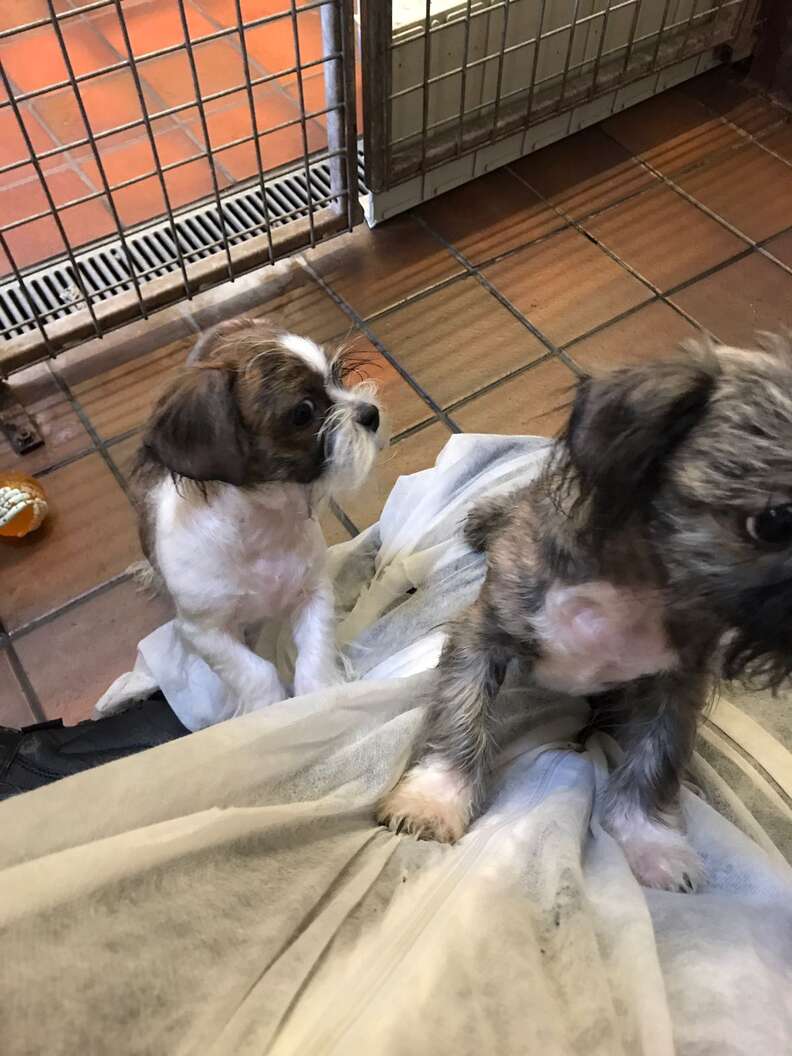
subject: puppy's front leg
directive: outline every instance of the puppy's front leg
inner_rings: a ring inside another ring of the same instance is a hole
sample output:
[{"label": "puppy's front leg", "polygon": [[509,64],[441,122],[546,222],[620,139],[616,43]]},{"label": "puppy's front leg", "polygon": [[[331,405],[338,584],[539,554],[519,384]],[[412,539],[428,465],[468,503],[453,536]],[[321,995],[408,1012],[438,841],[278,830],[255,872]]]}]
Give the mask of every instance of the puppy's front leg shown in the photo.
[{"label": "puppy's front leg", "polygon": [[208,664],[232,693],[239,706],[240,711],[250,711],[284,699],[287,695],[273,664],[257,655],[227,629],[194,618],[178,617],[177,628],[187,645]]},{"label": "puppy's front leg", "polygon": [[458,621],[447,641],[436,672],[434,692],[411,766],[398,784],[378,805],[377,819],[395,831],[404,831],[426,839],[453,843],[463,835],[484,797],[486,776],[493,746],[493,702],[504,676],[507,661],[498,655],[487,640],[482,605],[480,600]]},{"label": "puppy's front leg", "polygon": [[296,614],[294,625],[294,640],[297,650],[294,686],[296,695],[310,693],[342,682],[337,665],[337,653],[335,639],[335,603],[332,583],[324,577],[320,582],[304,599]]},{"label": "puppy's front leg", "polygon": [[621,720],[613,731],[625,750],[624,758],[611,776],[606,792],[602,824],[620,844],[635,876],[644,886],[681,891],[693,891],[703,875],[702,863],[685,838],[679,803],[682,774],[692,754],[698,715],[705,699],[706,684],[703,679],[678,673],[667,673],[639,680],[619,692]]}]

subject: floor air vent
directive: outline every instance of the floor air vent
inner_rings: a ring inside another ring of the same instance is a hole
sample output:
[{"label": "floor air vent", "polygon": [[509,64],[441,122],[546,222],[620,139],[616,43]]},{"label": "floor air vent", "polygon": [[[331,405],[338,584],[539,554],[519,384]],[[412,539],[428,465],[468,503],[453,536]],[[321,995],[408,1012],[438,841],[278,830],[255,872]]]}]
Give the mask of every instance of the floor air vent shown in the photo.
[{"label": "floor air vent", "polygon": [[[266,206],[271,230],[308,215],[309,192],[314,203],[324,203],[331,194],[330,165],[328,159],[320,159],[310,164],[310,193],[304,167],[266,181]],[[63,318],[81,309],[79,286],[70,261],[62,259],[26,273],[24,284],[44,324]],[[133,288],[126,255],[119,238],[74,254],[86,290],[95,304]],[[140,283],[181,269],[170,222],[161,220],[127,236],[126,240]],[[216,253],[223,245],[223,232],[216,203],[209,203],[176,216],[175,222],[182,258],[188,264]],[[223,219],[230,246],[237,245],[266,231],[265,214],[260,186],[255,185],[222,198]],[[9,340],[36,329],[35,315],[19,282],[12,280],[0,284],[0,335]],[[362,143],[358,151],[358,176],[360,193],[365,195]]]}]

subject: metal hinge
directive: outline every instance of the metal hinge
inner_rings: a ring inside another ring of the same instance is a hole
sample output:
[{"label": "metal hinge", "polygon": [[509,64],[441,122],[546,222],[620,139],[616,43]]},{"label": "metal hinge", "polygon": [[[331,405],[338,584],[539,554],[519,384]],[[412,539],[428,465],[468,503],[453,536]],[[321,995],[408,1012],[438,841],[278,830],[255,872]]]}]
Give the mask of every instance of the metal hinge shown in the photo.
[{"label": "metal hinge", "polygon": [[11,388],[6,382],[0,381],[0,428],[17,454],[23,455],[43,445],[44,441],[33,419]]}]

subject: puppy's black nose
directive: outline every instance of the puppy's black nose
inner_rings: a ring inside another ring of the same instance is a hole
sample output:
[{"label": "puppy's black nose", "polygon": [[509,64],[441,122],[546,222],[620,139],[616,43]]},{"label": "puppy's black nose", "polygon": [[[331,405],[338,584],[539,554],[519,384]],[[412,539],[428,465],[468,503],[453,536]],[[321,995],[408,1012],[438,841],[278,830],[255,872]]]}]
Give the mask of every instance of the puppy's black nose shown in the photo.
[{"label": "puppy's black nose", "polygon": [[363,427],[373,432],[377,431],[380,421],[380,416],[378,408],[372,404],[363,404],[357,412],[357,420]]}]

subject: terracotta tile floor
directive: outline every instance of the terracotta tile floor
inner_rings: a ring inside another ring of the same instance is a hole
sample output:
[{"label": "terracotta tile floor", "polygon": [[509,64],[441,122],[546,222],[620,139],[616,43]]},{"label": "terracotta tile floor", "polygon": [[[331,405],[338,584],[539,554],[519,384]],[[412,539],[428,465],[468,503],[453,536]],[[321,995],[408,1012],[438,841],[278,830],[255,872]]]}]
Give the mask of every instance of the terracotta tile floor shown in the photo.
[{"label": "terracotta tile floor", "polygon": [[[61,715],[72,721],[84,715],[109,682],[132,664],[137,640],[168,616],[168,607],[136,594],[125,569],[139,554],[125,477],[147,413],[158,389],[181,363],[197,332],[230,314],[267,314],[320,341],[345,341],[373,357],[368,371],[379,381],[395,438],[369,487],[323,525],[331,543],[374,522],[397,476],[428,467],[453,431],[553,434],[562,423],[571,385],[578,376],[623,363],[653,360],[704,329],[727,341],[750,342],[755,330],[792,327],[792,127],[785,112],[750,93],[723,70],[683,86],[371,231],[364,227],[292,262],[258,273],[99,341],[17,374],[11,383],[39,421],[47,446],[20,460],[0,442],[0,468],[21,467],[39,475],[53,503],[48,525],[30,539],[0,545],[0,722],[17,723]],[[233,0],[195,0],[197,33],[203,17],[219,24],[233,15]],[[142,17],[135,24],[135,48],[150,48],[149,34],[174,32],[167,17],[157,26]]]},{"label": "terracotta tile floor", "polygon": [[[213,194],[212,163],[221,190],[258,172],[254,143],[225,146],[254,133],[244,85],[244,67],[238,32],[202,43],[199,39],[237,25],[235,0],[185,0],[184,6],[193,49],[201,97],[238,87],[239,91],[205,103],[213,163],[205,159],[206,141],[195,102],[195,92],[177,0],[136,0],[123,6],[131,49],[139,59],[140,87],[153,124],[160,164],[185,163],[164,173],[171,207],[179,208]],[[62,148],[42,163],[45,180],[59,206],[104,189],[91,148],[73,145],[86,137],[85,126],[72,87],[55,87],[68,77],[55,30],[42,25],[5,38],[0,43],[0,57],[15,97],[42,89],[42,93],[18,104],[36,153]],[[96,141],[110,186],[155,172],[136,84],[129,69],[117,69],[81,82],[80,90],[92,132],[101,133],[134,122],[132,127]],[[285,74],[254,88],[255,116],[264,168],[273,171],[303,156],[299,90],[296,74]],[[66,48],[76,76],[104,70],[129,59],[123,30],[114,7],[81,12],[61,23]],[[244,31],[252,78],[273,76],[296,66],[291,17],[284,17]],[[32,165],[26,164],[0,173],[0,225],[21,221],[48,208],[42,185]],[[45,216],[8,230],[6,237],[18,266],[23,268],[58,255],[65,248],[53,219]],[[76,248],[116,231],[109,203],[105,194],[66,210],[63,218],[70,243]],[[113,201],[123,225],[132,226],[161,215],[165,207],[158,178],[152,176],[113,192]],[[305,111],[316,114],[305,123],[310,152],[327,147],[323,66],[319,64],[304,70]],[[10,105],[0,107],[0,166],[26,161],[29,155]],[[297,18],[302,65],[322,59],[321,10],[300,11]],[[19,27],[47,16],[45,0],[3,0],[0,29]],[[242,0],[245,23],[289,11],[289,0]],[[86,4],[60,0],[56,10],[79,10]],[[0,278],[11,270],[4,254],[0,258]],[[156,117],[168,108],[185,106],[173,115]],[[150,53],[175,47],[179,49],[159,56]]]}]

